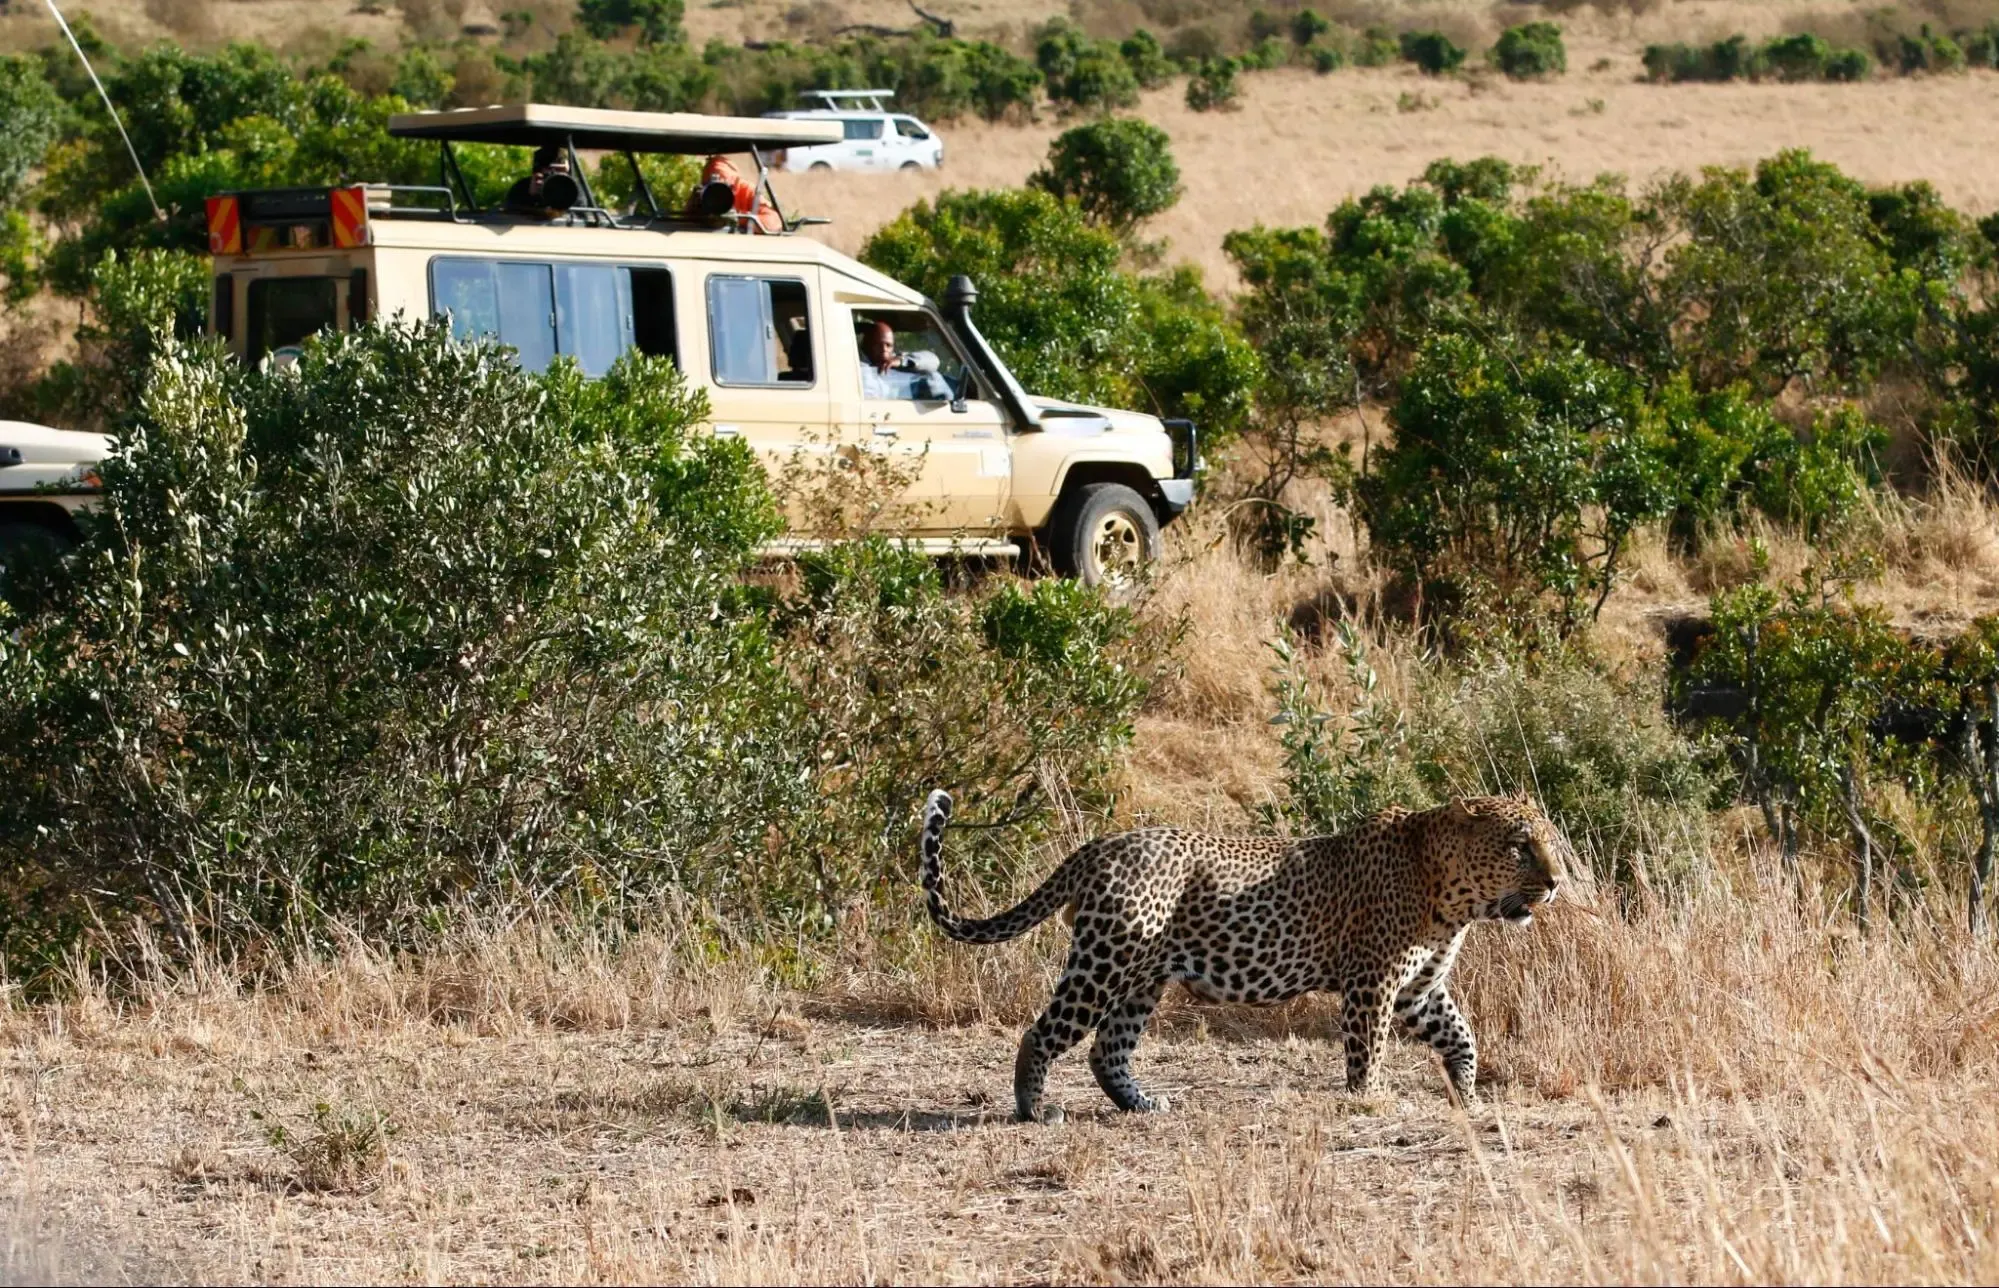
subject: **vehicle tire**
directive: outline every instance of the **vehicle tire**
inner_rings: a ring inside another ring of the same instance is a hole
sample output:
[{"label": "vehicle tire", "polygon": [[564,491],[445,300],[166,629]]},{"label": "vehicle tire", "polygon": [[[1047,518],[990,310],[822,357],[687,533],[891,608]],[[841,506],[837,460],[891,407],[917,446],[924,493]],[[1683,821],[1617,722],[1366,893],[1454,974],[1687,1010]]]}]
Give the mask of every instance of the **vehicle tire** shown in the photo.
[{"label": "vehicle tire", "polygon": [[830,163],[823,161],[816,161],[811,164],[810,170],[814,172],[829,171],[833,168]]},{"label": "vehicle tire", "polygon": [[913,171],[923,169],[919,162],[912,161],[908,161],[903,163],[899,168],[903,171]]},{"label": "vehicle tire", "polygon": [[1091,585],[1126,586],[1136,582],[1145,566],[1157,559],[1160,548],[1160,526],[1151,505],[1131,487],[1115,483],[1094,483],[1071,491],[1059,504],[1048,528],[1049,556],[1056,571]]},{"label": "vehicle tire", "polygon": [[70,543],[59,532],[38,523],[0,520],[0,570],[18,562],[52,560],[60,556]]}]

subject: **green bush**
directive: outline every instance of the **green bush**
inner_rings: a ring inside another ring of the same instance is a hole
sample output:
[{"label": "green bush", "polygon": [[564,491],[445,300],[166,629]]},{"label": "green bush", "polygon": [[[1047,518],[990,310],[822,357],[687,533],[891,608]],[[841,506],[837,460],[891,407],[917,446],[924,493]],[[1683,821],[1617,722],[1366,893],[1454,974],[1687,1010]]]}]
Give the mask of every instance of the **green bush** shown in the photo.
[{"label": "green bush", "polygon": [[1838,48],[1829,53],[1824,70],[1825,80],[1836,82],[1858,82],[1870,78],[1873,68],[1873,60],[1865,51],[1851,48]]},{"label": "green bush", "polygon": [[1855,903],[1863,926],[1870,915],[1877,830],[1888,830],[1870,803],[1871,778],[1879,771],[1897,778],[1898,743],[1876,737],[1877,723],[1897,707],[1922,698],[1935,657],[1927,650],[1912,649],[1878,610],[1836,601],[1810,585],[1783,594],[1761,585],[1717,595],[1709,608],[1714,633],[1694,661],[1685,683],[1729,688],[1750,696],[1738,715],[1709,722],[1714,731],[1728,740],[1741,770],[1742,794],[1761,807],[1767,827],[1795,881],[1801,824],[1824,835],[1849,837],[1856,861]]},{"label": "green bush", "polygon": [[907,894],[901,826],[929,786],[950,786],[999,830],[968,833],[968,860],[993,866],[1050,819],[1036,786],[1044,773],[1098,802],[1165,639],[1074,582],[948,594],[930,559],[875,540],[810,559],[795,597],[747,591],[741,576],[778,517],[746,450],[690,431],[703,409],[667,363],[629,357],[598,382],[560,362],[538,377],[437,327],[364,330],[310,342],[296,367],[259,375],[209,347],[174,345],[158,354],[79,551],[58,565],[9,566],[0,603],[0,772],[14,786],[0,802],[0,945],[11,970],[53,960],[87,927],[135,916],[167,928],[182,947],[268,932],[316,934],[330,923],[394,938],[445,905],[554,898],[614,912],[668,890],[781,933],[829,928],[847,905]]},{"label": "green bush", "polygon": [[1399,48],[1403,60],[1413,63],[1428,75],[1440,75],[1455,69],[1462,64],[1467,56],[1467,51],[1457,46],[1439,31],[1412,31],[1401,34]]},{"label": "green bush", "polygon": [[1884,368],[1922,346],[1931,318],[1928,305],[1947,285],[1897,264],[1874,218],[1865,187],[1803,151],[1788,151],[1759,163],[1754,172],[1711,169],[1702,182],[1666,192],[1657,215],[1686,232],[1686,242],[1670,251],[1662,292],[1665,305],[1676,318],[1706,320],[1682,328],[1678,348],[1702,388],[1713,388],[1743,380],[1769,394],[1799,382],[1825,392],[1866,388]]},{"label": "green bush", "polygon": [[1176,69],[1157,39],[1150,31],[1140,28],[1119,44],[1119,51],[1140,87],[1144,89],[1158,88],[1171,78]]},{"label": "green bush", "polygon": [[1506,28],[1491,51],[1492,61],[1504,74],[1513,79],[1531,79],[1563,74],[1566,70],[1566,54],[1560,28],[1552,22],[1542,21]]},{"label": "green bush", "polygon": [[1235,106],[1239,91],[1237,80],[1240,65],[1235,58],[1224,58],[1203,59],[1189,80],[1185,95],[1186,106],[1197,112],[1227,110]]},{"label": "green bush", "polygon": [[1802,33],[1773,39],[1761,49],[1761,63],[1778,79],[1789,82],[1822,80],[1831,49],[1827,42],[1814,34]]},{"label": "green bush", "polygon": [[1172,156],[1169,136],[1160,128],[1133,118],[1113,118],[1073,128],[1059,136],[1049,150],[1047,166],[1030,176],[1029,183],[1057,196],[1074,200],[1086,217],[1122,233],[1172,206],[1180,194],[1180,174]]},{"label": "green bush", "polygon": [[1036,41],[1036,62],[1044,77],[1050,99],[1070,109],[1107,112],[1137,104],[1140,80],[1116,43],[1094,40],[1068,21],[1057,18],[1042,29]]},{"label": "green bush", "polygon": [[1346,56],[1338,48],[1327,46],[1314,46],[1309,51],[1313,70],[1322,76],[1338,70],[1346,64]]},{"label": "green bush", "polygon": [[0,56],[0,118],[8,122],[5,130],[0,132],[0,211],[11,209],[24,193],[30,173],[40,167],[63,126],[64,106],[54,87],[44,78],[38,60],[16,55]]},{"label": "green bush", "polygon": [[1682,43],[1649,45],[1644,51],[1643,64],[1649,78],[1659,82],[1705,81],[1727,81],[1752,75],[1758,55],[1748,47],[1746,36],[1734,35],[1704,47],[1687,45]]},{"label": "green bush", "polygon": [[1331,22],[1312,8],[1302,8],[1292,14],[1287,28],[1292,42],[1301,48],[1312,45],[1314,41],[1332,30]]},{"label": "green bush", "polygon": [[1424,344],[1393,408],[1393,445],[1377,449],[1371,472],[1357,484],[1361,508],[1376,555],[1421,586],[1436,586],[1454,602],[1521,613],[1547,610],[1563,632],[1594,617],[1609,594],[1630,535],[1641,525],[1666,515],[1674,498],[1657,443],[1649,438],[1632,388],[1614,372],[1580,354],[1532,352],[1463,335],[1441,334]]},{"label": "green bush", "polygon": [[1357,67],[1379,67],[1388,65],[1402,58],[1402,45],[1393,29],[1381,26],[1370,26],[1364,30],[1354,42],[1350,51],[1351,60]]},{"label": "green bush", "polygon": [[1933,32],[1928,24],[1923,24],[1916,35],[1901,34],[1896,38],[1893,56],[1901,72],[1906,75],[1962,71],[1967,66],[1968,58],[1965,48],[1949,35]]},{"label": "green bush", "polygon": [[606,39],[635,28],[640,44],[680,44],[685,38],[682,23],[684,16],[684,0],[578,0],[576,14],[577,24],[596,38]]}]

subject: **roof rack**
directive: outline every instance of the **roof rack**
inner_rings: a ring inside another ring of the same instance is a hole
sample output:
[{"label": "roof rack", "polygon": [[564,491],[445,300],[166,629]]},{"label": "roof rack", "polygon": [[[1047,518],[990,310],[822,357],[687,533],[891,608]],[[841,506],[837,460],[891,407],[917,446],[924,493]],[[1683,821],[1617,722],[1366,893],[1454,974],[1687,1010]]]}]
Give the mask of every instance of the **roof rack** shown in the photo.
[{"label": "roof rack", "polygon": [[[533,147],[560,147],[568,152],[571,172],[582,189],[582,202],[568,213],[593,223],[622,227],[625,221],[598,205],[577,150],[623,152],[632,166],[638,195],[642,197],[652,220],[668,218],[638,165],[638,152],[701,155],[749,153],[755,160],[758,188],[790,232],[806,221],[786,218],[771,187],[764,155],[766,149],[813,146],[842,140],[844,132],[836,122],[608,110],[534,104],[513,104],[480,108],[396,114],[389,119],[386,132],[395,137],[437,140],[440,145],[441,183],[448,190],[455,190],[470,213],[479,214],[479,207],[453,153],[454,141]],[[740,223],[746,230],[755,224],[754,212]]]},{"label": "roof rack", "polygon": [[894,91],[890,89],[861,89],[857,90],[808,90],[799,92],[799,98],[806,100],[818,100],[824,110],[838,110],[844,107],[883,111],[888,110],[888,102],[894,98]]}]

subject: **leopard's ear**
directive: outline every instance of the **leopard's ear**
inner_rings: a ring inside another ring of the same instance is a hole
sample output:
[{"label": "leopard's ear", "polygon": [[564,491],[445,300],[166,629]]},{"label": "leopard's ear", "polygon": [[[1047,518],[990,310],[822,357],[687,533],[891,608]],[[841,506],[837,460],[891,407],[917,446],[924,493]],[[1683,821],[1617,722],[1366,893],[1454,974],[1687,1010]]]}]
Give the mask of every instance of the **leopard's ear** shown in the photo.
[{"label": "leopard's ear", "polygon": [[1449,816],[1454,823],[1467,824],[1474,822],[1476,817],[1472,805],[1476,798],[1466,796],[1454,798],[1449,807]]}]

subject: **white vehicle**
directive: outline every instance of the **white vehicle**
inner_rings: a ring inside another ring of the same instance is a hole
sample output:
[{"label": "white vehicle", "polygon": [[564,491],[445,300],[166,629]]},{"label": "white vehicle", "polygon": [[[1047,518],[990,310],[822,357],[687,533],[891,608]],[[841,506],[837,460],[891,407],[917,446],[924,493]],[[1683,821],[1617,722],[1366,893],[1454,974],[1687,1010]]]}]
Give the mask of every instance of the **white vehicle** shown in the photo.
[{"label": "white vehicle", "polygon": [[77,431],[64,431],[24,422],[0,420],[0,565],[24,552],[56,553],[75,540],[74,513],[86,507],[99,486],[95,467],[110,450],[111,441],[106,435]]},{"label": "white vehicle", "polygon": [[913,116],[892,111],[886,105],[894,97],[891,90],[820,91],[806,91],[800,97],[818,105],[807,109],[764,114],[770,118],[839,122],[845,136],[840,142],[808,147],[791,147],[774,154],[773,168],[788,171],[817,170],[892,171],[942,168],[944,145],[933,129]]}]

